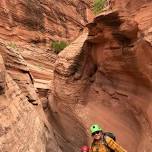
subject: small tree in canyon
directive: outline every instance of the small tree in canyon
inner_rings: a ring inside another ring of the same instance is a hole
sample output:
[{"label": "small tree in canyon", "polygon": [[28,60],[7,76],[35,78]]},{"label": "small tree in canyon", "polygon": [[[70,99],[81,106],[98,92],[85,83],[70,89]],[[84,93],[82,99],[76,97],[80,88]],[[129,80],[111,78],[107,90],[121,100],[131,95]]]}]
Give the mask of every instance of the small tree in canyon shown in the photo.
[{"label": "small tree in canyon", "polygon": [[66,42],[62,41],[53,41],[51,44],[51,49],[52,49],[54,53],[58,54],[59,53],[66,47],[67,47],[68,44]]},{"label": "small tree in canyon", "polygon": [[93,11],[95,15],[99,14],[101,12],[103,12],[101,11],[105,8],[106,2],[109,0],[94,0],[93,5]]}]

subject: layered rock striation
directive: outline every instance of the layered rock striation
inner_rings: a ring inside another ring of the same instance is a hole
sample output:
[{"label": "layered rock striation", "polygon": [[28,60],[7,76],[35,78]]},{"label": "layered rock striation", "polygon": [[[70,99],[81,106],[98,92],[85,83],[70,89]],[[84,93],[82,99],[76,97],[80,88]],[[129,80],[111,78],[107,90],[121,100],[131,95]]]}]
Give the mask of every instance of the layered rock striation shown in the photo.
[{"label": "layered rock striation", "polygon": [[[60,53],[56,62],[54,81],[55,82],[54,95],[58,108],[63,107],[62,105],[72,108],[72,110],[87,130],[92,123],[101,123],[104,129],[115,133],[117,137],[117,141],[128,151],[132,152],[139,151],[151,151],[152,127],[151,109],[152,105],[152,99],[151,95],[152,83],[151,66],[152,58],[151,49],[152,51],[151,38],[151,19],[152,14],[151,10],[152,4],[150,1],[139,3],[138,8],[128,7],[129,3],[132,6],[135,1],[125,1],[118,7],[118,1],[115,1],[112,11],[106,11],[98,15],[92,22],[87,25],[88,29],[88,38],[83,34],[73,43],[62,52]],[[121,8],[125,7],[126,10],[130,9],[130,13]]]},{"label": "layered rock striation", "polygon": [[80,30],[83,28],[90,18],[90,1],[83,1],[77,0],[73,1],[69,0],[65,1],[58,1],[50,0],[52,1],[44,0],[41,1],[37,0],[31,0],[21,1],[23,0],[16,1],[6,0],[2,0],[0,6],[0,15],[1,13],[0,21],[1,19],[0,28],[0,34],[2,38],[8,40],[24,42],[41,43],[50,43],[51,40],[58,40],[62,39],[66,40],[72,40],[78,35]]},{"label": "layered rock striation", "polygon": [[[151,28],[152,14],[151,10],[152,4],[150,0],[133,0],[111,1],[111,9],[103,12],[94,18],[92,22],[88,23],[92,17],[90,10],[91,1],[76,0],[56,1],[51,0],[40,1],[34,0],[18,1],[2,0],[0,6],[0,84],[0,151],[6,151],[43,152],[47,151],[60,152],[74,152],[79,151],[80,145],[89,144],[91,140],[89,130],[89,126],[93,123],[100,123],[105,130],[114,132],[119,143],[129,152],[137,152],[142,151],[147,152],[151,151],[152,141],[152,120],[151,116],[152,106],[151,102],[152,76],[152,56],[151,52],[152,48],[152,41]],[[50,43],[53,40],[64,40],[70,42],[76,39],[57,56],[51,52]],[[86,25],[88,29],[82,30]]]},{"label": "layered rock striation", "polygon": [[[54,105],[52,94],[53,90],[53,73],[56,56],[52,51],[50,46],[52,41],[62,40],[69,42],[77,37],[80,33],[82,29],[89,20],[90,16],[88,14],[90,11],[90,1],[82,1],[78,0],[72,1],[59,1],[49,0],[42,1],[34,0],[18,1],[2,0],[0,4],[0,151],[9,151],[14,152],[18,151],[31,152],[40,152],[51,151],[58,152],[75,150],[74,147],[78,147],[81,145],[74,145],[69,139],[65,138],[64,132],[56,119],[52,114],[56,113],[57,109],[51,109],[50,106]],[[82,126],[72,117],[70,119],[78,126]],[[82,135],[78,135],[83,137],[84,134],[83,127],[79,127],[81,131]],[[66,123],[68,118],[66,115],[64,119]]]}]

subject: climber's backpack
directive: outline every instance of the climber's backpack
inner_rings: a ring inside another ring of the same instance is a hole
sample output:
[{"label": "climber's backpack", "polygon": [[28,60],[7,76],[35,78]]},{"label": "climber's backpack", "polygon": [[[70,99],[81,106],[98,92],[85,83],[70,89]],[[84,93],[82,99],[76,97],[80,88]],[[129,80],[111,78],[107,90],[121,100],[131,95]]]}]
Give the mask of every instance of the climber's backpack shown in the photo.
[{"label": "climber's backpack", "polygon": [[116,141],[116,137],[113,133],[109,132],[104,132],[104,136],[109,136],[111,138],[115,141]]},{"label": "climber's backpack", "polygon": [[[104,136],[109,136],[111,138],[115,141],[116,141],[116,137],[113,133],[109,132],[104,132]],[[110,150],[110,152],[115,152],[115,151],[111,149],[108,147]]]}]

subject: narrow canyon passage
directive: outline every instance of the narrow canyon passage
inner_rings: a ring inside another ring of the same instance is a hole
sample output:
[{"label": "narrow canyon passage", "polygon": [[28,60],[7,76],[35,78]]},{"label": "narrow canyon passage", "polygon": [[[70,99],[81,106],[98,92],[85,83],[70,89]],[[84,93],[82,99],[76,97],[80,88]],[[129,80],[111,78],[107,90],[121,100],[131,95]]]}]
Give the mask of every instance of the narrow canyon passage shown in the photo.
[{"label": "narrow canyon passage", "polygon": [[147,151],[151,152],[152,126],[151,112],[152,102],[151,91],[152,87],[151,82],[151,64],[152,60],[151,47],[151,42],[141,36],[141,32],[136,22],[130,18],[124,19],[118,11],[111,11],[106,14],[102,13],[95,18],[93,22],[87,25],[88,29],[88,36],[84,33],[68,47],[62,52],[59,55],[55,65],[54,81],[55,85],[54,90],[54,95],[57,106],[61,109],[62,105],[72,108],[75,115],[74,117],[78,119],[84,127],[88,135],[87,139],[90,144],[91,141],[89,130],[90,125],[94,123],[99,123],[107,131],[111,131],[116,134],[118,142],[130,152]]},{"label": "narrow canyon passage", "polygon": [[114,132],[117,142],[129,152],[152,152],[152,94],[151,96],[152,87],[152,0],[114,0],[108,1],[109,5],[97,14],[93,10],[93,0],[14,0],[1,0],[0,5],[0,110],[0,152],[79,152],[81,146],[86,145],[90,146],[92,141],[92,137],[90,133],[90,125],[95,123],[100,124],[104,131]]}]

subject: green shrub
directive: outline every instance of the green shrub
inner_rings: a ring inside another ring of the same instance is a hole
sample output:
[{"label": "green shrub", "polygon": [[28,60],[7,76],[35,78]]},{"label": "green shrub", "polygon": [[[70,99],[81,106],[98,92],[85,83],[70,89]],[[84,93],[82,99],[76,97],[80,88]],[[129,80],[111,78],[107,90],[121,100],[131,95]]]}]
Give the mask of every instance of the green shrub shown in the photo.
[{"label": "green shrub", "polygon": [[96,16],[98,14],[101,13],[104,8],[105,4],[107,0],[94,0],[93,5],[93,11]]},{"label": "green shrub", "polygon": [[51,43],[51,47],[53,51],[57,54],[63,50],[68,44],[66,42],[62,41],[54,41]]}]

